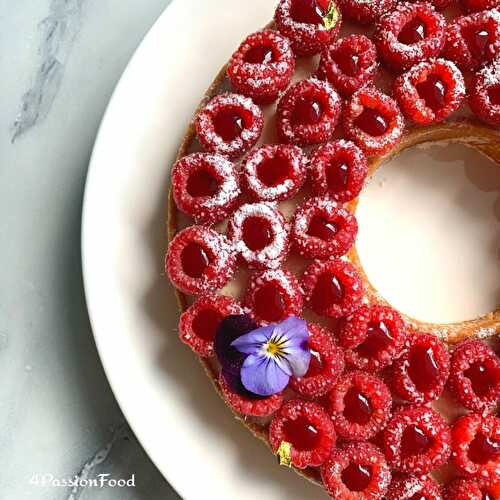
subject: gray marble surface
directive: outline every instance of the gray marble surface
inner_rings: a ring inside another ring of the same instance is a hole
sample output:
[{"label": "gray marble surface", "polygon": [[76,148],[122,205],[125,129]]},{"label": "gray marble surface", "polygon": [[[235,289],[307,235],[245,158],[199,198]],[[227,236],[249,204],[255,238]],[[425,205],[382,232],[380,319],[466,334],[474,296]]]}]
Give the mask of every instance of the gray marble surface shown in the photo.
[{"label": "gray marble surface", "polygon": [[[80,253],[80,220],[84,183],[90,155],[98,126],[112,91],[135,48],[170,0],[0,0],[0,381],[0,497],[19,500],[149,500],[178,498],[150,461],[126,424],[107,383],[95,347],[87,315],[82,285]],[[135,488],[64,486],[63,481],[73,478],[94,479],[104,474],[106,479],[135,479]]]}]

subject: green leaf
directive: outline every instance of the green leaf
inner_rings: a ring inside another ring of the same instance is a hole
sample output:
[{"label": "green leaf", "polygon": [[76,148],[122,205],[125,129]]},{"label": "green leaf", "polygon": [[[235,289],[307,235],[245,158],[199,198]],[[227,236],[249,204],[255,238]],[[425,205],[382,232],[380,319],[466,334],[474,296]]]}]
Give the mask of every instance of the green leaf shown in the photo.
[{"label": "green leaf", "polygon": [[326,15],[323,19],[323,22],[326,29],[329,30],[335,27],[339,19],[340,15],[339,11],[335,2],[336,1],[331,1],[330,4],[329,9]]}]

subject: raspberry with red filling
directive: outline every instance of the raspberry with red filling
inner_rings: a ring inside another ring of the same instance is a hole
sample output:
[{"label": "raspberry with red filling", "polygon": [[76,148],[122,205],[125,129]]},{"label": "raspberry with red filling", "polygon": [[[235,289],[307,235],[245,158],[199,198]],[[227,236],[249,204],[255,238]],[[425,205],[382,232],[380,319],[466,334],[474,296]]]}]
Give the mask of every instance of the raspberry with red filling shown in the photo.
[{"label": "raspberry with red filling", "polygon": [[388,152],[400,141],[404,128],[404,119],[395,100],[374,88],[362,88],[353,94],[346,106],[343,116],[343,124],[346,137],[356,143],[364,152],[368,156],[380,155]]},{"label": "raspberry with red filling", "polygon": [[391,472],[380,450],[373,444],[366,442],[358,442],[348,444],[333,450],[330,457],[321,468],[321,475],[325,488],[332,499],[383,499],[391,481]]},{"label": "raspberry with red filling", "polygon": [[385,367],[391,364],[393,360],[399,357],[404,346],[406,335],[404,322],[398,312],[387,306],[375,305],[364,305],[346,319],[339,332],[339,344],[346,349],[346,360],[348,364],[359,369],[374,371]]},{"label": "raspberry with red filling", "polygon": [[343,375],[328,397],[328,410],[334,423],[337,436],[347,440],[367,440],[372,438],[386,426],[391,414],[392,397],[389,389],[377,376],[361,371],[352,371]]},{"label": "raspberry with red filling", "polygon": [[370,24],[376,21],[385,13],[393,9],[397,2],[397,0],[380,0],[376,1],[356,0],[336,0],[339,6],[343,16],[346,19],[363,24]]},{"label": "raspberry with red filling", "polygon": [[214,340],[216,332],[221,322],[226,316],[236,314],[242,314],[243,310],[239,303],[230,297],[219,295],[206,295],[198,298],[197,301],[181,314],[179,321],[179,335],[181,340],[192,348],[194,352],[203,357],[210,357],[214,355]]},{"label": "raspberry with red filling", "polygon": [[238,158],[254,146],[261,134],[264,124],[263,111],[249,98],[238,94],[226,93],[214,97],[199,111],[195,119],[195,126],[201,145],[209,152],[222,155],[232,159]]},{"label": "raspberry with red filling", "polygon": [[295,145],[266,145],[250,153],[244,161],[242,167],[242,183],[245,190],[252,198],[262,201],[283,201],[296,195],[306,180],[308,160],[300,148]]},{"label": "raspberry with red filling", "polygon": [[244,303],[250,309],[252,317],[260,324],[272,323],[276,323],[283,320],[292,315],[297,316],[301,314],[303,306],[303,301],[302,294],[298,280],[293,274],[286,270],[278,269],[276,270],[268,270],[253,273],[250,277],[245,295]]},{"label": "raspberry with red filling", "polygon": [[465,96],[465,83],[461,72],[452,62],[442,59],[418,63],[408,71],[397,78],[394,83],[394,96],[405,115],[416,123],[423,125],[442,121],[458,109]]},{"label": "raspberry with red filling", "polygon": [[324,261],[316,260],[305,269],[302,279],[302,286],[307,304],[313,311],[320,315],[338,318],[351,313],[360,306],[363,296],[363,284],[358,273],[351,263],[338,259],[331,259]]},{"label": "raspberry with red filling", "polygon": [[371,84],[374,80],[377,73],[378,67],[376,47],[370,39],[363,35],[352,34],[339,40],[332,45],[324,49],[322,53],[318,70],[318,75],[322,78],[327,79],[342,95],[347,97],[360,88]]},{"label": "raspberry with red filling", "polygon": [[439,56],[445,42],[445,33],[446,21],[442,14],[436,12],[432,4],[425,2],[403,2],[398,4],[394,10],[382,16],[377,25],[374,40],[380,56],[388,67],[395,71],[404,71],[420,61]]},{"label": "raspberry with red filling", "polygon": [[500,497],[500,480],[492,481],[481,479],[456,479],[447,487],[446,494],[446,500],[494,500]]},{"label": "raspberry with red filling", "polygon": [[292,222],[291,239],[293,246],[299,254],[307,258],[327,259],[333,257],[340,257],[349,251],[357,236],[358,226],[355,216],[336,202],[327,198],[316,197],[308,200],[297,208]]},{"label": "raspberry with red filling", "polygon": [[492,60],[500,52],[500,12],[497,8],[485,11],[476,13],[456,18],[447,26],[446,33],[446,42],[443,51],[443,56],[453,61],[463,70],[476,70],[484,63]]},{"label": "raspberry with red filling", "polygon": [[327,196],[339,202],[349,202],[358,196],[364,184],[368,171],[368,166],[366,158],[363,152],[355,143],[342,139],[320,146],[312,155],[310,161],[310,176],[314,194],[321,196]]},{"label": "raspberry with red filling", "polygon": [[289,248],[289,225],[281,212],[272,203],[260,202],[262,203],[245,204],[235,211],[229,221],[227,234],[241,260],[251,268],[258,269],[277,269],[287,256]]},{"label": "raspberry with red filling", "polygon": [[165,269],[175,287],[185,293],[195,295],[211,292],[221,288],[231,279],[235,271],[236,263],[236,256],[232,246],[226,237],[207,227],[193,225],[177,233],[170,245],[166,256]]},{"label": "raspberry with red filling", "polygon": [[469,12],[477,12],[485,10],[492,9],[496,7],[500,7],[500,0],[462,0],[462,3],[465,9]]},{"label": "raspberry with red filling", "polygon": [[336,344],[330,332],[319,326],[312,324],[308,324],[309,336],[309,348],[312,354],[308,371],[303,377],[295,378],[290,378],[290,387],[299,394],[305,397],[314,398],[318,398],[328,393],[334,386],[338,378],[344,369],[344,357],[342,349]]},{"label": "raspberry with red filling", "polygon": [[206,153],[195,153],[182,158],[175,163],[172,170],[172,182],[174,199],[178,208],[185,213],[193,217],[196,223],[213,223],[225,219],[234,209],[239,201],[240,191],[238,176],[234,165],[222,156]]},{"label": "raspberry with red filling", "polygon": [[437,483],[430,477],[426,475],[418,476],[411,475],[411,476],[400,477],[393,480],[389,488],[386,498],[386,500],[443,500],[441,490]]},{"label": "raspberry with red filling", "polygon": [[338,34],[341,24],[341,14],[334,0],[281,0],[275,12],[275,20],[278,31],[290,40],[294,52],[298,55],[312,55],[320,52],[323,47],[334,41]]},{"label": "raspberry with red filling", "polygon": [[334,131],[340,115],[341,107],[341,101],[339,95],[329,83],[315,78],[311,78],[292,85],[280,100],[277,109],[277,128],[280,139],[284,142],[305,146],[325,142],[330,138]]},{"label": "raspberry with red filling", "polygon": [[452,354],[449,384],[451,390],[459,402],[465,407],[473,411],[482,412],[490,412],[498,403],[500,396],[500,359],[489,346],[478,340],[466,340],[457,346]]},{"label": "raspberry with red filling", "polygon": [[273,30],[264,30],[252,34],[247,37],[233,55],[227,67],[227,74],[233,86],[238,92],[252,98],[255,103],[269,103],[274,101],[282,91],[288,87],[295,68],[295,59],[288,39]]},{"label": "raspberry with red filling", "polygon": [[472,80],[469,89],[469,105],[474,114],[484,122],[494,126],[500,126],[500,55],[495,60],[478,71]]},{"label": "raspberry with red filling", "polygon": [[395,361],[393,367],[393,386],[396,393],[405,400],[415,403],[422,403],[436,400],[442,394],[449,375],[450,365],[450,356],[445,345],[432,334],[413,334],[408,337],[408,347],[400,358]]},{"label": "raspberry with red filling", "polygon": [[452,437],[453,447],[452,458],[453,462],[461,474],[489,480],[497,481],[500,477],[500,419],[494,416],[471,413],[458,419],[455,423],[452,430]]},{"label": "raspberry with red filling", "polygon": [[269,441],[272,449],[275,454],[283,442],[291,444],[290,456],[292,464],[296,467],[303,469],[309,466],[319,466],[326,460],[335,444],[336,438],[333,423],[324,409],[317,403],[297,399],[286,402],[275,415],[269,427]]},{"label": "raspberry with red filling", "polygon": [[396,470],[407,473],[420,474],[425,474],[442,465],[448,461],[451,451],[451,432],[443,417],[435,411],[425,406],[411,405],[398,409],[384,431],[384,450],[388,463]]}]

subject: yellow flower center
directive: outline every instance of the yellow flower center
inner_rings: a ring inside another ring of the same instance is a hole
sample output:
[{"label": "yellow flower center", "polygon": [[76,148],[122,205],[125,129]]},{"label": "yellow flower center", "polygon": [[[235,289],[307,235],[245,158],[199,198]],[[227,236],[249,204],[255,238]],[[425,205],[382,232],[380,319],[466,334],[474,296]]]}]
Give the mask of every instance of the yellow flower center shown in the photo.
[{"label": "yellow flower center", "polygon": [[282,350],[281,345],[270,340],[267,344],[266,347],[266,352],[270,355],[274,357],[280,354]]}]

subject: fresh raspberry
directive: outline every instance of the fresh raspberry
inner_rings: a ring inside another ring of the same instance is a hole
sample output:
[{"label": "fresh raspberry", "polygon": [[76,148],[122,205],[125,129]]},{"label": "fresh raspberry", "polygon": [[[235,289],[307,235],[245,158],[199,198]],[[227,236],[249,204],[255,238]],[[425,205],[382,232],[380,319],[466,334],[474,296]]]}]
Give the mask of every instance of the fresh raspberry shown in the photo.
[{"label": "fresh raspberry", "polygon": [[374,40],[380,56],[388,67],[395,71],[404,71],[420,61],[439,56],[444,44],[446,21],[442,14],[436,12],[432,4],[425,2],[400,2],[394,10],[382,16],[377,25]]},{"label": "fresh raspberry", "polygon": [[429,407],[418,405],[412,405],[399,408],[393,416],[384,432],[384,451],[389,464],[396,470],[407,473],[424,474],[444,464],[448,461],[451,451],[451,436],[450,429],[441,415]]},{"label": "fresh raspberry", "polygon": [[328,409],[334,424],[338,436],[347,440],[367,440],[372,438],[386,426],[391,414],[392,397],[389,389],[377,376],[361,371],[352,371],[343,375],[329,396],[329,402]]},{"label": "fresh raspberry", "polygon": [[337,0],[337,2],[344,18],[363,24],[370,24],[377,21],[380,16],[393,9],[397,2],[397,0],[380,0],[376,1],[356,0]]},{"label": "fresh raspberry", "polygon": [[477,12],[481,11],[500,7],[500,0],[462,0],[462,3],[465,9],[469,12]]},{"label": "fresh raspberry", "polygon": [[483,67],[473,78],[469,90],[469,104],[471,109],[478,118],[491,125],[496,126],[500,126],[500,55],[491,63]]},{"label": "fresh raspberry", "polygon": [[443,10],[450,5],[456,3],[456,0],[426,0],[428,1],[433,5],[435,9],[441,11]]},{"label": "fresh raspberry", "polygon": [[343,124],[346,137],[355,142],[364,152],[368,156],[380,155],[388,152],[400,141],[404,128],[404,119],[395,101],[375,88],[362,88],[353,94],[346,106],[343,117]]},{"label": "fresh raspberry", "polygon": [[404,322],[398,312],[389,307],[378,305],[363,305],[344,321],[339,333],[339,344],[346,349],[346,360],[348,364],[359,369],[374,371],[385,367],[391,364],[393,360],[399,357],[404,346],[406,335]]},{"label": "fresh raspberry", "polygon": [[361,149],[352,142],[342,139],[320,146],[312,155],[310,161],[310,174],[313,192],[317,195],[322,196],[326,195],[339,202],[348,202],[357,197],[363,187],[368,171],[367,159]]},{"label": "fresh raspberry", "polygon": [[481,415],[473,413],[459,418],[455,423],[452,430],[452,440],[453,446],[452,459],[459,472],[467,476],[471,476],[487,480],[498,481],[500,477],[500,419],[490,415]]},{"label": "fresh raspberry", "polygon": [[492,481],[480,479],[456,479],[447,487],[446,494],[446,500],[494,500],[500,498],[500,480],[494,482]]},{"label": "fresh raspberry", "polygon": [[364,499],[377,500],[383,498],[391,481],[391,472],[380,450],[373,444],[366,442],[348,443],[340,448],[334,449],[330,457],[321,468],[321,475],[325,488],[332,499],[340,499],[359,500]]},{"label": "fresh raspberry", "polygon": [[239,377],[229,372],[223,371],[219,377],[219,386],[226,402],[231,409],[240,414],[258,417],[269,416],[279,410],[283,403],[283,398],[282,393],[275,394],[267,397],[263,397],[252,393],[243,386]]},{"label": "fresh raspberry", "polygon": [[296,392],[305,397],[314,398],[318,398],[326,394],[332,389],[341,373],[344,371],[344,357],[342,349],[336,344],[331,335],[327,330],[319,326],[312,324],[308,324],[309,336],[309,347],[312,355],[308,371],[303,377],[290,379],[290,387]]},{"label": "fresh raspberry", "polygon": [[180,210],[189,215],[199,224],[217,222],[223,220],[233,211],[237,204],[241,193],[239,185],[238,175],[233,164],[222,156],[206,153],[194,153],[177,161],[173,166],[172,177],[173,195],[177,206]]},{"label": "fresh raspberry", "polygon": [[425,61],[417,64],[408,71],[397,78],[394,83],[394,96],[405,115],[416,123],[423,125],[442,121],[458,109],[465,96],[465,83],[461,72],[452,62],[442,59],[438,59],[434,61]]},{"label": "fresh raspberry", "polygon": [[442,394],[449,375],[450,365],[450,356],[445,345],[435,335],[419,333],[407,336],[409,345],[401,357],[394,362],[393,369],[393,385],[395,392],[405,400],[415,403],[423,403],[435,400]]},{"label": "fresh raspberry", "polygon": [[360,88],[371,84],[374,80],[378,69],[378,65],[376,47],[370,39],[363,35],[352,34],[339,40],[331,46],[325,48],[322,53],[319,66],[318,73],[320,77],[328,80],[342,95],[347,97]]},{"label": "fresh raspberry", "polygon": [[197,295],[211,292],[223,287],[232,277],[235,271],[236,263],[236,256],[232,246],[226,237],[207,227],[193,225],[179,232],[170,243],[165,262],[165,269],[173,284],[180,290],[188,294]]},{"label": "fresh raspberry", "polygon": [[452,354],[449,384],[451,390],[459,402],[465,407],[473,411],[482,412],[490,412],[500,399],[500,359],[490,347],[478,340],[466,340],[457,346]]},{"label": "fresh raspberry", "polygon": [[363,296],[363,284],[358,273],[351,263],[339,259],[331,259],[324,261],[316,260],[305,269],[302,279],[302,287],[308,306],[318,314],[335,318],[341,317],[351,313],[360,306]]},{"label": "fresh raspberry", "polygon": [[264,118],[263,113],[259,107],[253,103],[251,99],[238,94],[225,93],[214,97],[198,113],[195,119],[195,125],[199,141],[207,151],[234,159],[240,157],[252,147],[258,140],[262,132],[264,124]]},{"label": "fresh raspberry", "polygon": [[291,143],[303,146],[325,142],[330,138],[334,131],[340,115],[341,107],[341,101],[339,95],[328,82],[319,80],[315,78],[299,81],[288,90],[280,100],[277,109],[277,124],[278,134],[281,140],[286,143]]},{"label": "fresh raspberry", "polygon": [[244,303],[250,309],[252,317],[259,323],[275,323],[283,320],[292,315],[298,316],[302,313],[303,303],[302,294],[298,280],[293,274],[286,270],[278,269],[276,270],[268,270],[252,273],[250,277],[245,295]]},{"label": "fresh raspberry", "polygon": [[307,158],[299,147],[291,145],[266,145],[250,153],[244,161],[242,167],[242,184],[247,193],[256,200],[265,201],[282,201],[295,196],[302,186],[306,179],[308,162]]},{"label": "fresh raspberry", "polygon": [[251,268],[258,269],[277,269],[287,256],[289,248],[289,225],[281,212],[271,203],[260,202],[262,203],[245,204],[235,211],[229,221],[227,233],[241,259]]},{"label": "fresh raspberry", "polygon": [[298,55],[311,55],[320,52],[323,47],[334,41],[338,34],[341,24],[341,14],[334,0],[281,0],[275,12],[275,20],[278,31],[290,40],[294,51]]},{"label": "fresh raspberry", "polygon": [[288,39],[273,30],[264,30],[249,35],[242,43],[239,48],[233,55],[227,67],[227,74],[233,86],[238,92],[251,98],[257,103],[272,103],[289,84],[295,68],[295,59]]},{"label": "fresh raspberry", "polygon": [[218,295],[207,295],[201,297],[185,311],[181,315],[179,321],[179,334],[182,341],[191,347],[194,352],[203,357],[210,357],[214,355],[214,340],[216,332],[223,318],[229,315],[239,314],[243,314],[243,309],[235,300],[230,297]]},{"label": "fresh raspberry", "polygon": [[324,409],[318,403],[296,399],[285,403],[274,417],[269,428],[269,439],[272,450],[276,453],[284,441],[291,444],[291,461],[294,466],[300,468],[305,468],[309,466],[319,466],[326,460],[335,444],[336,438],[333,423]]},{"label": "fresh raspberry", "polygon": [[500,11],[497,9],[490,10],[476,13],[456,18],[447,26],[446,33],[446,42],[443,51],[443,56],[453,61],[463,70],[476,70],[479,66],[485,62],[490,61],[500,52]]},{"label": "fresh raspberry", "polygon": [[394,479],[390,485],[386,500],[443,500],[440,487],[438,485],[432,478],[426,475],[421,476],[407,476]]}]

